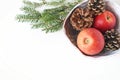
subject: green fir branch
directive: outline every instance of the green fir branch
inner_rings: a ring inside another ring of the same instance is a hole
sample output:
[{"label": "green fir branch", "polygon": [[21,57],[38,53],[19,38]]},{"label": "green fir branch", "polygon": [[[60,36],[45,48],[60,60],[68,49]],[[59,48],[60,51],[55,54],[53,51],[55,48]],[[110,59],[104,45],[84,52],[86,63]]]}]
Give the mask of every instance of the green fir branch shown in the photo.
[{"label": "green fir branch", "polygon": [[[30,22],[32,26],[32,28],[41,28],[41,30],[47,32],[45,33],[51,32],[55,32],[60,30],[61,28],[62,30],[62,27],[64,20],[66,16],[69,12],[75,5],[81,1],[82,0],[78,0],[74,2],[66,2],[66,0],[62,0],[56,1],[48,2],[45,0],[40,1],[42,2],[36,3],[38,2],[23,1],[24,5],[21,9],[21,11],[25,12],[22,14],[17,15],[16,19],[20,22]],[[55,7],[50,9],[46,9],[42,12],[36,10],[36,8],[41,7],[44,5],[46,5],[55,6]]]}]

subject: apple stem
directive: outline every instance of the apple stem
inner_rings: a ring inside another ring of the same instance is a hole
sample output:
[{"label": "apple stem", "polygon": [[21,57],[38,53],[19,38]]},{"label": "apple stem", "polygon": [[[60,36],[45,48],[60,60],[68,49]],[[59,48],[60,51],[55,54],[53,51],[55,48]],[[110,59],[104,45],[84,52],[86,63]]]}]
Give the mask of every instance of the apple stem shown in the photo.
[{"label": "apple stem", "polygon": [[85,39],[84,41],[86,45],[87,44],[89,43],[89,39]]},{"label": "apple stem", "polygon": [[111,17],[107,15],[107,20],[111,19],[109,18]]}]

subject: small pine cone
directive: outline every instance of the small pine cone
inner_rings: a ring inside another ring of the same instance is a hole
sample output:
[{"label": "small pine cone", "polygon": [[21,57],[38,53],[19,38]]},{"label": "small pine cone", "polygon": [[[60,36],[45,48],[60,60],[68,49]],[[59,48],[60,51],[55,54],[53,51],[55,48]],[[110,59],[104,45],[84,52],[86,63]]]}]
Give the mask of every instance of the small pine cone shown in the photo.
[{"label": "small pine cone", "polygon": [[105,11],[105,4],[104,0],[89,0],[88,5],[87,6],[89,10],[90,8],[90,11],[93,11],[95,16],[98,15],[99,15]]},{"label": "small pine cone", "polygon": [[82,29],[91,27],[93,23],[93,17],[91,12],[86,8],[85,9],[81,8],[78,8],[74,10],[70,18],[70,22],[74,29],[76,29],[78,31],[82,30]]},{"label": "small pine cone", "polygon": [[104,35],[105,39],[105,44],[106,42],[105,47],[105,49],[108,50],[114,50],[112,51],[119,49],[120,47],[120,33],[119,33],[113,29],[106,31]]}]

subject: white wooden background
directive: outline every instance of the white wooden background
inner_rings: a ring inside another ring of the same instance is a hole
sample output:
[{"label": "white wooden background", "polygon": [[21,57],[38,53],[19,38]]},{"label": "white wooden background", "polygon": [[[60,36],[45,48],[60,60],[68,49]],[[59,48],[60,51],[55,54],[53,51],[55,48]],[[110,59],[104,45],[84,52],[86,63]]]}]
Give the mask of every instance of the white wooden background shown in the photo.
[{"label": "white wooden background", "polygon": [[[89,57],[85,56],[78,51],[68,40],[65,34],[63,28],[62,30],[55,33],[51,33],[47,34],[43,32],[39,29],[33,29],[29,28],[32,27],[27,23],[18,23],[15,19],[16,14],[20,13],[19,9],[22,5],[22,0],[1,0],[0,3],[0,80],[120,80],[120,52],[117,53],[112,55],[100,57],[98,58]],[[120,1],[118,0],[113,0],[116,2],[120,3]]]}]

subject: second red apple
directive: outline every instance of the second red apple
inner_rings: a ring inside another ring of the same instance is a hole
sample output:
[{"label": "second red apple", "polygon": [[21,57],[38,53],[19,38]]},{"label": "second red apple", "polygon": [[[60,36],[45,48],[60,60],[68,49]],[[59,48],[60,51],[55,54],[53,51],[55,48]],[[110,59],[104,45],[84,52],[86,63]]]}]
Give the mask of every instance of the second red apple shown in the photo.
[{"label": "second red apple", "polygon": [[115,15],[111,12],[110,11],[106,11],[101,14],[95,17],[94,24],[93,26],[102,32],[105,32],[106,31],[114,28],[116,24],[116,19]]}]

